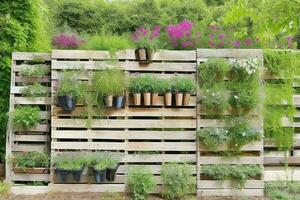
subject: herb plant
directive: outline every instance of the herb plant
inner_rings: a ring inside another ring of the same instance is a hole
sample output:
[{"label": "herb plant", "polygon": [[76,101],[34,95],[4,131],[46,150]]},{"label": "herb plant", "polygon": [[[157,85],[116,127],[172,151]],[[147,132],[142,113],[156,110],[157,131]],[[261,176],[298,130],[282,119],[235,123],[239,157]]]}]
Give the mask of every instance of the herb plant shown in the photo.
[{"label": "herb plant", "polygon": [[178,164],[172,163],[174,164],[166,164],[162,166],[162,171],[161,173],[163,185],[162,192],[162,196],[167,199],[170,200],[180,199],[182,198],[191,192],[193,192],[193,185],[194,180],[192,175],[192,171],[189,165],[185,164]]},{"label": "herb plant", "polygon": [[39,83],[35,82],[33,85],[29,85],[25,86],[24,87],[22,91],[23,94],[27,97],[44,97],[48,96],[49,92],[46,90],[49,88],[42,85]]},{"label": "herb plant", "polygon": [[79,170],[83,168],[86,165],[87,161],[85,157],[81,155],[58,155],[53,159],[55,167],[57,168],[65,170]]},{"label": "herb plant", "polygon": [[47,154],[39,152],[23,152],[21,153],[16,153],[12,155],[11,162],[14,167],[21,168],[28,168],[45,167],[49,167],[50,163],[50,156]]},{"label": "herb plant", "polygon": [[147,75],[141,75],[138,80],[138,83],[136,83],[140,85],[140,89],[141,93],[145,93],[152,92],[153,90],[153,77],[149,74],[145,74]]},{"label": "herb plant", "polygon": [[58,96],[67,96],[82,97],[84,92],[84,85],[77,80],[76,81],[76,76],[77,74],[73,71],[65,71],[63,74],[62,78],[60,79],[59,86],[57,93]]},{"label": "herb plant", "polygon": [[197,134],[199,139],[209,150],[214,151],[222,144],[227,144],[229,137],[229,132],[227,129],[223,128],[214,127],[210,127],[208,128],[204,128],[197,131]]},{"label": "herb plant", "polygon": [[186,93],[194,93],[196,89],[196,84],[194,80],[187,77],[180,76],[176,76],[171,79],[171,87],[173,92]]},{"label": "herb plant", "polygon": [[171,92],[172,88],[171,80],[167,78],[163,78],[165,79],[161,79],[160,82],[161,93],[166,93]]},{"label": "herb plant", "polygon": [[144,166],[137,166],[135,167],[130,167],[129,169],[127,183],[129,191],[133,193],[133,196],[135,200],[146,200],[150,192],[152,192],[155,186],[155,181],[154,176],[150,170],[150,169]]},{"label": "herb plant", "polygon": [[20,75],[23,77],[43,77],[48,75],[50,71],[49,68],[44,65],[40,65],[42,64],[38,65],[35,65],[31,67],[25,67],[20,70]]},{"label": "herb plant", "polygon": [[257,59],[251,58],[247,58],[243,59],[235,60],[231,65],[230,69],[230,73],[229,73],[232,80],[241,81],[249,80],[250,79],[256,76],[258,72],[258,63]]},{"label": "herb plant", "polygon": [[158,39],[160,32],[160,26],[154,26],[152,30],[144,27],[140,27],[132,34],[132,38],[138,48],[146,48],[152,50],[156,50],[157,48],[158,43]]},{"label": "herb plant", "polygon": [[211,88],[203,88],[202,100],[202,104],[208,114],[222,114],[226,110],[228,105],[226,96],[224,90],[221,88],[213,87]]},{"label": "herb plant", "polygon": [[26,106],[18,106],[12,113],[12,118],[13,126],[18,129],[23,129],[21,128],[27,129],[36,126],[40,123],[40,110],[38,107]]},{"label": "herb plant", "polygon": [[265,103],[268,105],[275,105],[286,104],[291,105],[293,100],[292,98],[294,91],[293,86],[291,81],[285,81],[287,82],[275,83],[271,83],[269,82],[265,84],[265,95],[266,93]]},{"label": "herb plant", "polygon": [[271,200],[298,200],[300,197],[300,183],[295,181],[287,182],[289,181],[277,181],[279,182],[275,182],[267,183],[265,186],[266,196]]}]

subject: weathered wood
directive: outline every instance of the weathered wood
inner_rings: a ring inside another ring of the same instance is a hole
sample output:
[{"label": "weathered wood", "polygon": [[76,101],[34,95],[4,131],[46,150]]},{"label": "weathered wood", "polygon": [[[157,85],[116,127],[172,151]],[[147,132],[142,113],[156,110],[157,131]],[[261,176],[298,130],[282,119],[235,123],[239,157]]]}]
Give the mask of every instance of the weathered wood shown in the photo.
[{"label": "weathered wood", "polygon": [[300,167],[291,167],[287,169],[284,167],[272,167],[266,166],[264,169],[264,181],[300,181]]},{"label": "weathered wood", "polygon": [[49,180],[49,175],[47,174],[19,174],[13,173],[12,176],[12,180],[17,181],[41,181],[48,182]]},{"label": "weathered wood", "polygon": [[31,186],[28,185],[24,186],[12,186],[10,189],[10,193],[14,195],[32,195],[43,194],[47,194],[49,191],[49,187],[47,186]]},{"label": "weathered wood", "polygon": [[20,60],[20,61],[24,60],[22,61],[27,61],[31,60],[35,58],[41,58],[47,61],[50,61],[51,59],[51,53],[39,53],[31,52],[33,53],[27,52],[13,52],[12,55],[12,59],[16,61]]},{"label": "weathered wood", "polygon": [[125,184],[51,184],[47,187],[49,187],[49,192],[61,192],[65,193],[70,192],[98,192],[96,193],[103,192],[124,192],[125,190]]},{"label": "weathered wood", "polygon": [[219,57],[230,58],[240,58],[251,57],[255,57],[262,58],[263,53],[261,49],[197,49],[197,58]]},{"label": "weathered wood", "polygon": [[[219,182],[221,181],[207,180],[200,180],[199,183],[200,188],[198,189],[214,189],[218,188],[225,189],[234,189],[230,183],[229,181]],[[250,189],[263,189],[264,187],[264,182],[261,180],[247,180],[245,184],[245,188]]]},{"label": "weathered wood", "polygon": [[225,189],[208,189],[202,190],[204,189],[199,189],[197,190],[198,196],[239,196],[243,197],[250,196],[264,196],[264,190],[262,189]]}]

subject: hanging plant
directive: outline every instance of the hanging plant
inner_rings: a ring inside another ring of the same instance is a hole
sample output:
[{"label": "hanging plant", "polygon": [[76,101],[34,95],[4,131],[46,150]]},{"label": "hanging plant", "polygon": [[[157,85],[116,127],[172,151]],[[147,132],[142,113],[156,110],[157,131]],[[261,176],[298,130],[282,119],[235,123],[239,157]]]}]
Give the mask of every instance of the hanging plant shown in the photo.
[{"label": "hanging plant", "polygon": [[257,76],[258,72],[258,60],[254,58],[250,58],[249,56],[249,58],[234,60],[231,64],[230,70],[229,73],[231,79],[235,81],[245,81],[253,78]]}]

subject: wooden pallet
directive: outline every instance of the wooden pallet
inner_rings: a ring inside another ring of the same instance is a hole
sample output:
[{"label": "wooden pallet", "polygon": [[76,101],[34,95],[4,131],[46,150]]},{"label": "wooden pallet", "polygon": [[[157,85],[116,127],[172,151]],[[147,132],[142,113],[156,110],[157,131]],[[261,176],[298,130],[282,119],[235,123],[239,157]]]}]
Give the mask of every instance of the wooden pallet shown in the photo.
[{"label": "wooden pallet", "polygon": [[[263,174],[255,179],[247,181],[245,187],[242,189],[234,189],[227,180],[221,185],[219,181],[211,180],[207,180],[208,177],[202,177],[201,166],[205,165],[214,164],[255,164],[259,165],[263,168],[263,140],[246,145],[241,149],[242,153],[238,158],[225,158],[215,153],[210,151],[202,144],[198,140],[197,163],[197,196],[201,197],[204,196],[264,196],[263,190],[264,186],[263,178]],[[241,59],[247,57],[257,58],[262,65],[262,50],[238,49],[219,49],[215,50],[211,49],[197,49],[197,63],[198,65],[204,62],[209,58],[214,57],[219,57],[228,59],[229,63],[233,59]],[[227,125],[224,120],[212,117],[208,117],[206,112],[202,105],[198,103],[197,114],[197,129],[208,127],[226,127]],[[254,113],[257,119],[253,120],[251,123],[262,130],[262,117]],[[232,115],[231,108],[224,113],[224,115]],[[225,146],[219,146],[218,151],[225,150]],[[198,98],[201,98],[201,90],[198,93]],[[229,80],[228,77],[224,80]]]},{"label": "wooden pallet", "polygon": [[[41,97],[29,98],[22,94],[22,90],[28,82],[36,82],[43,83],[44,86],[48,86],[47,90],[51,91],[50,73],[48,76],[40,78],[29,78],[21,77],[19,73],[22,68],[27,67],[36,67],[25,63],[26,61],[30,61],[37,57],[42,58],[45,60],[44,66],[50,68],[51,53],[17,53],[12,54],[11,84],[10,101],[10,114],[7,132],[6,151],[7,164],[6,165],[6,180],[16,184],[21,182],[23,183],[40,181],[44,182],[48,182],[49,178],[49,174],[18,174],[13,172],[9,160],[12,153],[19,152],[34,151],[45,152],[49,152],[50,140],[50,117],[51,97]],[[26,105],[39,106],[41,109],[40,115],[44,123],[32,128],[26,130],[14,129],[11,119],[11,113],[18,105]]]},{"label": "wooden pallet", "polygon": [[[163,96],[159,96],[159,102],[157,106],[148,106],[146,107],[133,105],[133,98],[130,94],[126,94],[126,104],[124,108],[120,109],[108,108],[102,113],[103,119],[94,119],[90,127],[86,128],[85,124],[86,120],[80,117],[84,109],[80,103],[72,113],[64,112],[60,107],[56,106],[56,91],[54,86],[52,89],[53,102],[52,113],[52,135],[51,147],[52,155],[77,151],[92,151],[103,150],[107,151],[120,152],[124,154],[115,181],[103,184],[95,184],[92,175],[88,172],[84,172],[81,184],[75,184],[71,182],[64,184],[58,182],[53,169],[50,190],[59,191],[116,191],[120,192],[125,190],[125,185],[128,168],[135,165],[144,165],[149,167],[155,175],[157,183],[157,193],[161,184],[160,172],[162,164],[172,162],[189,162],[193,167],[193,174],[196,175],[196,94],[192,95],[190,105],[183,107],[165,107],[163,101]],[[180,75],[195,79],[196,71],[196,60],[195,51],[168,51],[162,50],[155,53],[153,58],[153,62],[147,65],[141,65],[135,59],[134,50],[117,51],[118,66],[122,68],[128,76],[137,74],[154,73],[158,76],[165,77],[170,77]],[[95,71],[104,69],[113,66],[108,61],[110,57],[109,53],[105,51],[72,51],[54,50],[52,53],[52,84],[57,85],[59,77],[64,69],[68,69],[81,70],[77,78],[81,81],[89,81]]]}]

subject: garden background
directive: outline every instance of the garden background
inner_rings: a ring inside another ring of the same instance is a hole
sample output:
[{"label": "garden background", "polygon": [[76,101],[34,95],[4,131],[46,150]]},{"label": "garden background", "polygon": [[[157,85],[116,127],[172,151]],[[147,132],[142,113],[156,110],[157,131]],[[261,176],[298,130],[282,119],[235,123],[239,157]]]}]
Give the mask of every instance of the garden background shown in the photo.
[{"label": "garden background", "polygon": [[[255,0],[136,0],[121,1],[89,0],[84,1],[74,0],[0,0],[0,7],[0,107],[1,161],[5,155],[5,137],[9,97],[11,53],[15,51],[49,52],[53,49],[61,48],[72,49],[109,50],[126,49],[136,47],[131,37],[131,33],[141,26],[146,26],[150,27],[159,26],[161,33],[159,37],[158,48],[163,49],[227,48],[270,48],[275,49],[300,48],[300,31],[299,27],[300,15],[300,4],[298,0],[280,0],[276,1],[270,0],[265,1]],[[189,22],[192,35],[185,35],[182,39],[188,43],[173,44],[166,33],[176,24],[184,25],[184,20]]]}]

